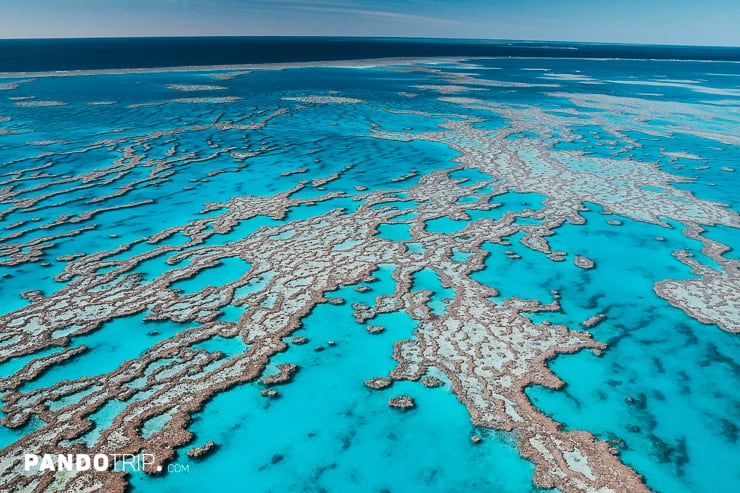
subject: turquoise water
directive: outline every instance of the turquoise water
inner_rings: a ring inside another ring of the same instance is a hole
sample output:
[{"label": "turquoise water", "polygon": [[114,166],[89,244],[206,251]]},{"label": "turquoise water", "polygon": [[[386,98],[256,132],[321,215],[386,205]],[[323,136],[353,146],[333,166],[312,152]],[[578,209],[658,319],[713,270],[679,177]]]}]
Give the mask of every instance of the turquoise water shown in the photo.
[{"label": "turquoise water", "polygon": [[435,315],[443,315],[446,311],[447,300],[454,298],[454,289],[444,287],[437,273],[430,269],[425,269],[415,273],[412,277],[412,290],[426,290],[430,292],[430,298],[427,305]]},{"label": "turquoise water", "polygon": [[[178,462],[189,465],[189,473],[171,474],[158,479],[133,477],[134,491],[193,491],[209,487],[213,477],[219,477],[219,489],[240,490],[245,484],[255,491],[340,491],[349,488],[359,491],[401,490],[452,491],[473,487],[502,492],[530,491],[533,467],[520,459],[510,437],[491,433],[480,446],[472,445],[468,437],[477,431],[469,423],[466,410],[445,388],[427,389],[419,383],[397,383],[385,390],[375,392],[361,383],[372,377],[386,375],[396,365],[390,357],[394,341],[411,336],[415,323],[406,314],[394,313],[380,316],[371,323],[386,326],[385,332],[372,336],[351,317],[352,308],[348,304],[338,307],[320,305],[306,318],[297,334],[307,335],[309,344],[292,347],[273,361],[296,363],[301,368],[290,385],[278,387],[281,398],[270,400],[259,395],[259,385],[240,386],[217,397],[195,416],[190,428],[196,435],[194,445],[211,440],[222,445],[204,460],[186,458],[183,449],[178,456]],[[358,294],[351,286],[335,293],[350,302],[364,301],[392,287],[392,283],[377,272],[372,292]],[[385,401],[398,394],[411,394],[419,407],[406,413],[390,409]],[[325,344],[330,339],[337,345],[317,354],[313,349],[315,344]]]},{"label": "turquoise water", "polygon": [[[157,342],[181,329],[180,325],[170,321],[144,321],[142,315],[138,314],[127,317],[116,318],[90,334],[72,338],[72,346],[83,345],[89,347],[87,351],[64,363],[53,367],[38,378],[24,385],[22,390],[29,390],[51,386],[65,379],[72,380],[107,373],[116,369],[127,360],[135,359]],[[152,335],[152,330],[159,333]]]},{"label": "turquoise water", "polygon": [[[495,59],[474,61],[480,66],[467,69],[455,63],[423,66],[441,73],[392,66],[360,69],[322,67],[253,72],[225,79],[207,71],[41,77],[0,94],[0,316],[34,306],[19,294],[34,289],[48,297],[61,296],[74,278],[57,277],[76,254],[85,262],[97,254],[116,265],[100,265],[97,274],[111,273],[121,262],[148,257],[133,267],[143,287],[161,279],[181,299],[242,279],[231,303],[215,310],[215,320],[236,324],[278,273],[270,270],[246,279],[256,263],[246,249],[183,280],[177,275],[214,250],[260,234],[287,243],[304,221],[335,211],[358,215],[374,196],[370,210],[389,218],[377,228],[374,246],[403,242],[408,258],[383,257],[371,279],[342,286],[325,297],[345,299],[344,305],[318,304],[300,319],[300,328],[284,340],[288,349],[272,357],[265,375],[281,363],[296,363],[300,368],[291,383],[277,387],[279,399],[264,398],[258,380],[217,393],[187,424],[194,441],[178,449],[173,463],[189,466],[188,472],[131,476],[132,491],[199,491],[217,484],[222,491],[453,491],[538,492],[532,481],[534,465],[518,456],[516,435],[475,427],[444,376],[445,386],[430,389],[417,382],[398,382],[379,392],[362,385],[367,378],[387,376],[397,363],[392,357],[395,342],[413,337],[417,321],[399,310],[358,323],[352,312],[396,291],[395,268],[412,257],[411,292],[428,291],[431,314],[444,318],[456,286],[444,287],[433,263],[434,239],[456,238],[449,256],[455,263],[467,263],[477,248],[460,230],[517,214],[507,245],[481,238],[485,265],[470,277],[499,291],[495,304],[514,296],[549,303],[558,289],[562,310],[525,315],[583,331],[582,321],[603,312],[607,319],[588,331],[608,346],[601,357],[585,352],[553,358],[549,366],[566,384],[562,390],[528,387],[525,393],[537,407],[568,429],[588,431],[619,448],[621,460],[644,476],[648,487],[660,492],[729,491],[740,489],[738,430],[739,339],[713,325],[698,322],[653,293],[658,280],[696,278],[673,254],[682,249],[707,268],[722,270],[722,263],[701,253],[702,244],[683,235],[684,223],[664,217],[667,227],[607,213],[589,189],[576,201],[585,224],[564,223],[545,236],[551,250],[567,252],[559,263],[523,244],[525,233],[540,230],[548,218],[539,213],[560,191],[541,186],[542,177],[518,181],[502,165],[460,168],[461,150],[438,140],[485,149],[474,138],[444,130],[445,121],[479,117],[471,126],[493,138],[513,121],[485,108],[485,102],[520,111],[524,124],[502,144],[530,152],[534,143],[575,174],[610,176],[615,172],[593,158],[641,161],[676,176],[664,182],[640,184],[644,197],[663,197],[671,185],[738,211],[740,125],[730,109],[740,106],[732,79],[711,73],[737,74],[736,64],[640,61]],[[71,337],[68,347],[87,346],[88,350],[19,386],[19,393],[44,392],[59,382],[109,374],[184,330],[201,330],[203,323],[151,319],[152,307],[104,322],[88,334]],[[464,189],[455,200],[470,219],[450,218],[445,210],[419,209],[437,201],[409,193],[431,173],[443,170]],[[129,405],[151,398],[152,390],[136,392],[127,402],[112,399],[88,416],[96,428],[75,440],[90,447]],[[223,352],[225,361],[251,349],[240,336],[216,336],[189,346],[199,354]],[[461,74],[476,79],[462,96],[484,101],[471,108],[423,86],[443,85]],[[740,260],[740,228],[707,224],[704,236],[732,247],[723,257]],[[248,206],[226,233],[214,230],[230,199],[241,196],[261,197],[260,205]],[[623,84],[629,76],[653,83],[663,79],[701,79],[715,94],[679,87]],[[197,234],[179,231],[159,242],[147,241],[152,235],[202,219],[203,242],[181,248]],[[7,379],[34,359],[60,350],[52,348],[0,362],[0,375]],[[27,426],[14,430],[0,425],[0,446],[7,447],[44,424],[35,414]],[[403,413],[387,406],[389,397],[410,394],[418,407]],[[51,412],[73,408],[87,392],[44,403]],[[595,86],[526,69],[539,67],[555,74],[582,74],[602,82]],[[65,101],[66,106],[18,106],[14,97]],[[168,422],[168,414],[148,420],[141,431],[146,440]],[[188,458],[187,450],[211,440],[218,446],[201,460]],[[335,251],[351,251],[361,241],[351,237],[333,240]],[[217,91],[176,91],[170,85],[220,85]],[[310,96],[353,98],[348,101],[308,103]],[[595,261],[594,270],[575,266],[576,254]],[[147,373],[174,361],[175,357],[150,364]],[[127,147],[141,159],[137,165],[123,155]],[[280,206],[283,194],[304,202]],[[76,328],[71,321],[57,331],[57,337]],[[309,339],[304,346],[290,342],[296,334]],[[366,326],[381,325],[386,330],[371,335]],[[577,137],[569,142],[559,140],[569,129]],[[641,113],[643,105],[652,105],[650,118]],[[483,160],[502,150],[484,149]],[[531,169],[547,169],[542,162],[530,162]],[[470,441],[473,433],[484,438],[477,446]]]},{"label": "turquoise water", "polygon": [[[570,429],[589,429],[598,437],[615,443],[624,461],[645,475],[648,485],[658,491],[704,491],[707,475],[712,476],[711,488],[720,491],[733,489],[739,478],[732,450],[738,450],[732,424],[720,409],[735,399],[723,383],[738,380],[737,365],[731,362],[740,348],[736,337],[700,323],[673,309],[652,292],[651,278],[691,278],[688,267],[678,262],[665,263],[665,255],[678,248],[697,249],[698,242],[686,239],[680,232],[627,220],[619,227],[608,225],[592,204],[594,211],[585,214],[589,227],[565,225],[551,241],[553,247],[571,251],[573,247],[596,262],[597,269],[585,271],[564,262],[556,277],[547,282],[547,286],[561,286],[563,313],[544,315],[552,321],[573,326],[595,313],[606,313],[607,319],[591,331],[597,339],[607,342],[608,348],[601,358],[585,351],[573,357],[558,357],[550,366],[568,385],[561,391],[552,391],[539,387],[529,389],[528,394],[535,404]],[[615,233],[622,240],[617,244],[606,240]],[[650,308],[636,310],[635,301]],[[726,449],[728,454],[720,456],[715,451]],[[653,238],[660,235],[666,238],[660,243]],[[635,399],[636,403],[626,402],[628,397]]]},{"label": "turquoise water", "polygon": [[187,294],[195,293],[203,289],[203,286],[220,286],[229,282],[235,281],[251,268],[249,263],[237,257],[223,258],[219,261],[219,265],[201,270],[193,277],[186,279],[176,281],[170,284],[169,288],[180,290]]}]

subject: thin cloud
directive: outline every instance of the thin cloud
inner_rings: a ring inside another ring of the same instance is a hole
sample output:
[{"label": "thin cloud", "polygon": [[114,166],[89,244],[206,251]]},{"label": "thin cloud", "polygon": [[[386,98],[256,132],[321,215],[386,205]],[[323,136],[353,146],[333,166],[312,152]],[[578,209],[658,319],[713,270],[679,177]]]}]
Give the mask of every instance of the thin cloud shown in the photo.
[{"label": "thin cloud", "polygon": [[346,14],[344,15],[354,15],[368,17],[374,17],[397,20],[404,21],[442,23],[449,23],[449,20],[440,18],[411,14],[387,11],[381,11],[347,8],[319,7],[302,7],[295,7],[299,10]]},{"label": "thin cloud", "polygon": [[337,0],[261,0],[265,3],[293,5],[322,6],[351,7],[360,5],[358,2]]},{"label": "thin cloud", "polygon": [[361,4],[354,2],[348,2],[325,0],[267,0],[268,3],[275,4],[281,4],[288,8],[309,12],[314,12],[333,13],[354,16],[371,17],[411,22],[424,23],[449,24],[450,20],[442,18],[399,12],[384,10],[373,10],[358,8]]}]

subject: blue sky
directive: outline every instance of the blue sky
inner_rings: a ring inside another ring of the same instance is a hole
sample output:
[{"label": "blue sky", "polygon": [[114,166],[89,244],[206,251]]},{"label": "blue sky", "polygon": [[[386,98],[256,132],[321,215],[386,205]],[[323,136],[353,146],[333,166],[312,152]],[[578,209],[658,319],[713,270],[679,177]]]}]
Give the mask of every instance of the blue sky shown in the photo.
[{"label": "blue sky", "polygon": [[210,35],[299,35],[388,36],[518,39],[721,45],[740,46],[740,0],[407,0],[403,1],[371,0],[0,0],[0,38],[46,37]]}]

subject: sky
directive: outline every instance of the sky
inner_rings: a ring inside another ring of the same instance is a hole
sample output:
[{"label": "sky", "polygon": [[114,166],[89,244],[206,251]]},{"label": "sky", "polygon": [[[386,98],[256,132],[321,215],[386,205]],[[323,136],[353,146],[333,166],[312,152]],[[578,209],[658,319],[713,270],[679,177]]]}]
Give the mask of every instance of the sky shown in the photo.
[{"label": "sky", "polygon": [[0,0],[0,38],[97,37],[138,36],[264,36],[363,36],[503,39],[740,46],[740,0],[362,0]]}]

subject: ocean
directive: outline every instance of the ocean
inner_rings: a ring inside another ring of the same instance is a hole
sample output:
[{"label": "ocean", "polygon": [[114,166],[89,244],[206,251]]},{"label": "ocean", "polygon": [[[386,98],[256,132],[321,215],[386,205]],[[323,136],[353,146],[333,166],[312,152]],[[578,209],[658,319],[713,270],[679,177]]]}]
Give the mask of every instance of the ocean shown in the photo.
[{"label": "ocean", "polygon": [[[740,283],[740,48],[341,38],[0,40],[0,315],[0,490],[199,491],[216,486],[222,491],[563,491],[715,492],[739,489]],[[151,458],[154,462],[112,462],[105,472],[26,468],[26,454],[81,454]]]},{"label": "ocean", "polygon": [[161,37],[157,38],[91,38],[39,39],[0,39],[0,72],[35,72],[85,70],[257,64],[396,57],[515,57],[538,58],[599,58],[740,61],[740,48],[734,47],[608,44],[528,41],[396,38],[303,37]]}]

